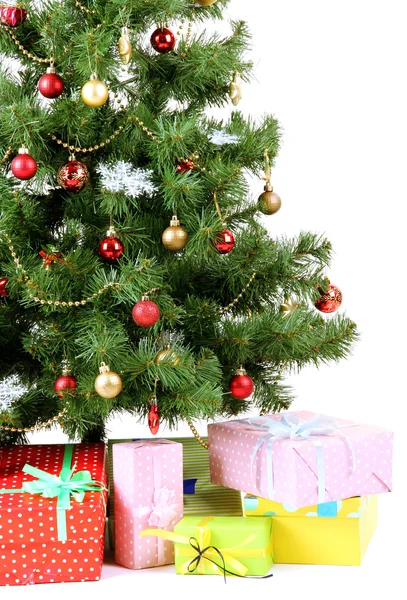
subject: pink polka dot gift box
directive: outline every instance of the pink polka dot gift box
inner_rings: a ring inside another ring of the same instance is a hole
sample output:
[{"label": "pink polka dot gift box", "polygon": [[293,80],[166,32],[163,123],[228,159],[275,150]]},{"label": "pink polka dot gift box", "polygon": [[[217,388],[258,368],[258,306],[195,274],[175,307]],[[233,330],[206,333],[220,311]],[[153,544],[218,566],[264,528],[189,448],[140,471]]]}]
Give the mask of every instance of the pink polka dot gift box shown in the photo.
[{"label": "pink polka dot gift box", "polygon": [[174,563],[174,545],[172,541],[156,538],[139,538],[140,532],[151,527],[172,531],[175,524],[183,517],[183,444],[162,439],[153,439],[113,444],[114,499],[114,516],[115,526],[114,531],[115,559],[117,563],[131,569],[140,569]]},{"label": "pink polka dot gift box", "polygon": [[100,579],[103,560],[107,477],[105,467],[105,445],[99,444],[40,445],[0,447],[0,585],[29,585],[39,583],[90,581]]},{"label": "pink polka dot gift box", "polygon": [[390,492],[392,488],[392,453],[393,433],[381,427],[339,419],[306,411],[295,411],[237,420],[208,425],[211,482],[239,490],[297,508],[357,496]]}]

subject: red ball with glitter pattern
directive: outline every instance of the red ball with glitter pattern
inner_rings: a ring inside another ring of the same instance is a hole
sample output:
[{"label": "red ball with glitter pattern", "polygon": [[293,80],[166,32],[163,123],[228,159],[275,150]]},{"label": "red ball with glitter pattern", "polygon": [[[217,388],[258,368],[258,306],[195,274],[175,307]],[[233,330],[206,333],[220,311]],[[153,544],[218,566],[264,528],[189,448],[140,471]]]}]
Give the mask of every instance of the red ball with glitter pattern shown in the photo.
[{"label": "red ball with glitter pattern", "polygon": [[124,250],[124,246],[121,240],[114,236],[108,236],[99,242],[98,251],[99,255],[108,263],[113,263],[120,259],[123,254]]},{"label": "red ball with glitter pattern", "polygon": [[62,166],[60,168],[57,175],[58,184],[65,190],[76,193],[81,191],[86,185],[89,179],[89,172],[85,164],[79,161],[71,160],[69,162]]},{"label": "red ball with glitter pattern", "polygon": [[12,27],[16,27],[26,19],[27,12],[24,8],[20,8],[15,6],[0,6],[0,14],[1,22],[6,25]]},{"label": "red ball with glitter pattern", "polygon": [[166,53],[170,52],[175,47],[176,39],[172,31],[167,28],[157,28],[152,34],[150,40],[153,48],[159,53]]},{"label": "red ball with glitter pattern", "polygon": [[338,287],[330,283],[327,293],[321,292],[321,295],[316,302],[315,306],[319,311],[327,314],[335,312],[340,306],[342,302],[342,294]]},{"label": "red ball with glitter pattern", "polygon": [[160,317],[160,312],[159,308],[156,303],[148,299],[143,299],[136,303],[132,310],[132,316],[135,323],[141,327],[147,328],[152,326],[156,324]]}]

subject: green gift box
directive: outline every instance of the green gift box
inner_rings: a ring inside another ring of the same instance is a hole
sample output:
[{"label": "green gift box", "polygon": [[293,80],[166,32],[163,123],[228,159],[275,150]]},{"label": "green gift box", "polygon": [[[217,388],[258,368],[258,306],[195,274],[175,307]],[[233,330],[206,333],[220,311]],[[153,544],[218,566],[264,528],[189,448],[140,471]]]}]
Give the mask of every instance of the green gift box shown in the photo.
[{"label": "green gift box", "polygon": [[142,532],[140,536],[152,535],[173,541],[175,545],[175,562],[176,572],[180,574],[229,574],[243,576],[265,576],[273,564],[272,539],[272,517],[210,517],[188,516],[180,520],[172,533],[161,529],[149,529]]}]

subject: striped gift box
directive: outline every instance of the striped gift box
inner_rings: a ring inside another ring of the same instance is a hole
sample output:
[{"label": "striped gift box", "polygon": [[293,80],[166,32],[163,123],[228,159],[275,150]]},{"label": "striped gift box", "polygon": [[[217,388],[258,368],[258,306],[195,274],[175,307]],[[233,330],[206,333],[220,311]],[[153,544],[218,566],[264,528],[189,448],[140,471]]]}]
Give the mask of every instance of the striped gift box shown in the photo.
[{"label": "striped gift box", "polygon": [[[215,516],[243,516],[241,492],[211,483],[210,479],[209,458],[209,452],[199,444],[195,438],[166,438],[183,444],[183,474],[184,480],[197,479],[194,494],[184,494],[184,515]],[[114,532],[114,499],[112,447],[114,443],[134,441],[130,439],[120,440],[108,440],[109,476],[109,500],[108,504],[109,546],[113,550]]]}]

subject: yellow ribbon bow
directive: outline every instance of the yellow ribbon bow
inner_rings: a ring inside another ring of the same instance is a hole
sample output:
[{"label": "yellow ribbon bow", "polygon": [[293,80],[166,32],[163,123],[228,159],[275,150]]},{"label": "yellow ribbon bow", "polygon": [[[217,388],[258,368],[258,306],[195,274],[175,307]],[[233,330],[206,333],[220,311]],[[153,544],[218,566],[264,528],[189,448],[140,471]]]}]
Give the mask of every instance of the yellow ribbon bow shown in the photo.
[{"label": "yellow ribbon bow", "polygon": [[180,574],[191,573],[195,571],[199,574],[218,574],[225,575],[226,573],[243,577],[247,574],[248,568],[235,557],[250,558],[257,558],[266,557],[271,551],[271,545],[266,548],[250,548],[244,547],[255,539],[255,535],[250,535],[239,545],[229,548],[218,548],[211,545],[211,532],[207,525],[214,517],[205,517],[196,527],[196,537],[191,537],[160,529],[148,529],[141,532],[139,537],[150,536],[155,536],[172,541],[182,547],[175,547],[176,556],[187,557],[186,561],[176,568]]}]

